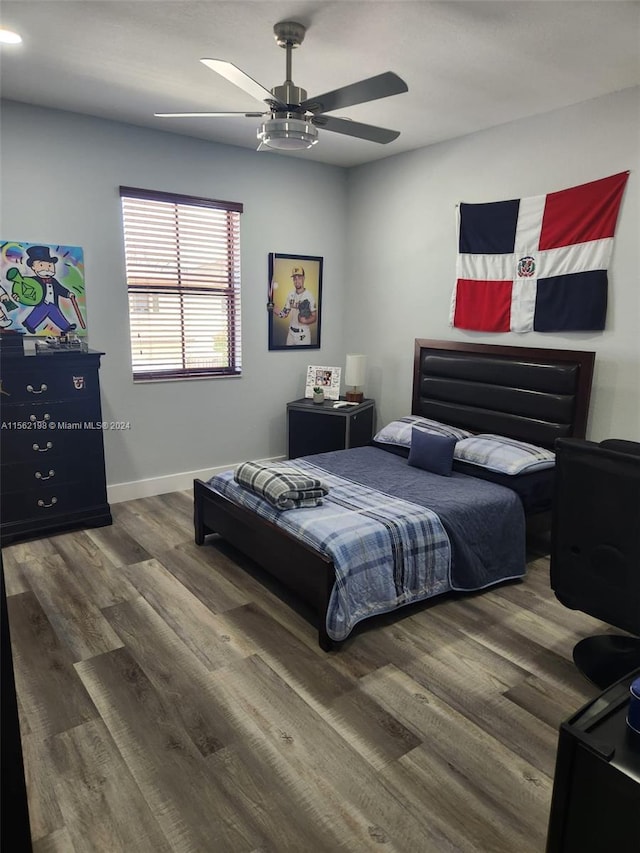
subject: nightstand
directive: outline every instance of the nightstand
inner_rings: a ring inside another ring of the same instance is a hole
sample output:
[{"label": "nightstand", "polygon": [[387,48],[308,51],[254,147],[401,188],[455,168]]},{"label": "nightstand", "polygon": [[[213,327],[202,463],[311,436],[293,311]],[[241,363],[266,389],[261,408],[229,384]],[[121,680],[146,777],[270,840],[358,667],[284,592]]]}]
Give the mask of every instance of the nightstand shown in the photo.
[{"label": "nightstand", "polygon": [[368,445],[371,441],[374,431],[375,401],[367,398],[360,404],[334,408],[334,400],[326,400],[321,404],[316,404],[310,399],[300,399],[287,404],[288,458],[290,458]]}]

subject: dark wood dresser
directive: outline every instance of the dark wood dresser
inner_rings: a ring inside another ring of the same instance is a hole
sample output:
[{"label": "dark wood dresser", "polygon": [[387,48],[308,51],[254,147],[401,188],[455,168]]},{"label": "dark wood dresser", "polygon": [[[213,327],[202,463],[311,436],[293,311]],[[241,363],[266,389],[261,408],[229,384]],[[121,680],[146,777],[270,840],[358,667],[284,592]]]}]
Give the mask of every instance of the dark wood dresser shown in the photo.
[{"label": "dark wood dresser", "polygon": [[77,526],[104,526],[112,523],[106,490],[103,432],[99,381],[100,351],[51,350],[30,355],[3,349],[0,353],[0,544],[6,545],[16,540],[47,535]]}]

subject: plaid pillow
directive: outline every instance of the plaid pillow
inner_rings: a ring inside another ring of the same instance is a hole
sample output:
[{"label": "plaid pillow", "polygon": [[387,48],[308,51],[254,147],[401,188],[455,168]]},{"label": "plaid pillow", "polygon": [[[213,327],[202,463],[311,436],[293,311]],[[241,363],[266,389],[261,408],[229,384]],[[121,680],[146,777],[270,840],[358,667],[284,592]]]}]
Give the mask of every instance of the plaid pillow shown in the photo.
[{"label": "plaid pillow", "polygon": [[525,472],[553,467],[555,463],[555,455],[552,451],[524,442],[497,435],[481,434],[459,441],[456,445],[454,452],[454,459],[482,467],[488,470],[509,475],[516,475]]},{"label": "plaid pillow", "polygon": [[458,440],[471,436],[472,432],[418,416],[407,416],[391,422],[374,436],[374,441],[381,443],[401,446],[407,448],[411,447],[412,430],[414,427],[430,433],[454,438]]}]

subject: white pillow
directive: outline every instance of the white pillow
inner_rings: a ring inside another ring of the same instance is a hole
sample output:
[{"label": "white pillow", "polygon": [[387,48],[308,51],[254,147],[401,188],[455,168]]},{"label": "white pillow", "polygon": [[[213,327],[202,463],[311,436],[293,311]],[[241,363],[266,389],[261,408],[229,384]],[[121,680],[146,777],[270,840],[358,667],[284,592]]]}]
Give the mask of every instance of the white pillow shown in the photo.
[{"label": "white pillow", "polygon": [[516,475],[521,473],[553,467],[555,463],[555,455],[552,451],[528,443],[497,435],[487,434],[482,434],[464,439],[457,443],[454,452],[454,459],[482,467],[488,470],[509,475]]},{"label": "white pillow", "polygon": [[425,431],[459,440],[472,435],[469,431],[417,416],[407,416],[391,422],[374,436],[374,440],[380,443],[389,444],[410,448],[411,444],[412,428],[416,427]]}]

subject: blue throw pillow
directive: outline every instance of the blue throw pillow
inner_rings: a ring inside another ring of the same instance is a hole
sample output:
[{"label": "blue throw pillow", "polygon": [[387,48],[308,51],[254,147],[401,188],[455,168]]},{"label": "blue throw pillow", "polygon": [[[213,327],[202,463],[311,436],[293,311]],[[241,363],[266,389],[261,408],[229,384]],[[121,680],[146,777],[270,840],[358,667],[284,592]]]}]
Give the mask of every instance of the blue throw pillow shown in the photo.
[{"label": "blue throw pillow", "polygon": [[407,464],[439,475],[451,476],[454,450],[457,442],[457,438],[434,434],[414,427],[412,431],[411,446]]}]

